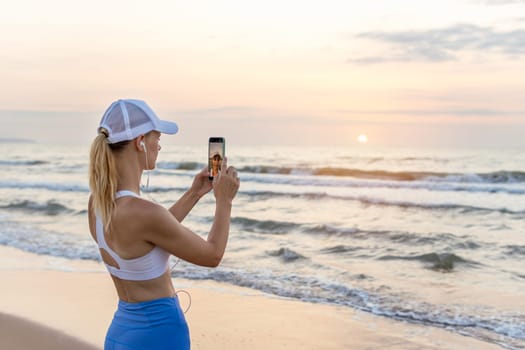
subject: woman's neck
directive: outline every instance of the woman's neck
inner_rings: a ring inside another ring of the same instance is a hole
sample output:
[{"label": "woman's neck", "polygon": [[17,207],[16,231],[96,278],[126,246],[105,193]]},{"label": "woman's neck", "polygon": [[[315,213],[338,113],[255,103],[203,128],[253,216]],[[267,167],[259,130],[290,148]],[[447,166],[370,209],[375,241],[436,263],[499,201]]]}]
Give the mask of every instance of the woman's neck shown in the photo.
[{"label": "woman's neck", "polygon": [[117,190],[128,190],[132,191],[136,193],[140,193],[140,184],[143,168],[140,161],[132,154],[124,155],[116,159],[116,165],[119,176],[118,179]]}]

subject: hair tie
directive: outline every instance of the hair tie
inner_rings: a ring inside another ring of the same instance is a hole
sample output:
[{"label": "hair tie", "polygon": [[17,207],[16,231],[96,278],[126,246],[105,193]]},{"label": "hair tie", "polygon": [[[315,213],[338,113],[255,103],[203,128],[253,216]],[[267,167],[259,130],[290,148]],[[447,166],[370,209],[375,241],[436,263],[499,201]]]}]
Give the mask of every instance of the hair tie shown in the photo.
[{"label": "hair tie", "polygon": [[99,133],[103,135],[107,138],[109,137],[109,133],[108,130],[104,129],[106,128],[100,127],[99,129]]}]

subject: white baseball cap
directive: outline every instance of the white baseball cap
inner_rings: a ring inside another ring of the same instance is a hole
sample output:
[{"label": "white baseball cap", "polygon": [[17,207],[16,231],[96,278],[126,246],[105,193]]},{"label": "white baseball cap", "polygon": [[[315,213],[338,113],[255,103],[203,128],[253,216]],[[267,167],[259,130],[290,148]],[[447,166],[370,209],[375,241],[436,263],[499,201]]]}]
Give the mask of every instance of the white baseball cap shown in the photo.
[{"label": "white baseball cap", "polygon": [[127,99],[119,99],[111,104],[104,114],[100,122],[99,128],[105,128],[109,131],[108,140],[109,144],[130,140],[154,130],[166,134],[176,134],[179,128],[175,122],[161,120],[149,106],[143,100]]}]

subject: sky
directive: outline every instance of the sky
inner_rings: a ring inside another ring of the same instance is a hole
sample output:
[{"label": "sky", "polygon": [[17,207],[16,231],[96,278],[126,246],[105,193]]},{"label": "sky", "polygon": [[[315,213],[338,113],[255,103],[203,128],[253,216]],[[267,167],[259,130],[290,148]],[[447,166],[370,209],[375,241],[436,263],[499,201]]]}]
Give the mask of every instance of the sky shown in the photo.
[{"label": "sky", "polygon": [[112,101],[121,98],[144,99],[162,118],[176,121],[181,129],[176,136],[162,139],[172,143],[193,145],[207,142],[208,136],[225,136],[230,145],[287,145],[356,146],[358,135],[366,135],[370,146],[502,148],[525,148],[525,0],[458,0],[423,1],[419,0],[345,1],[326,0],[206,1],[121,1],[3,0],[0,17],[0,139],[27,139],[43,142],[89,144],[95,136],[99,120]]}]

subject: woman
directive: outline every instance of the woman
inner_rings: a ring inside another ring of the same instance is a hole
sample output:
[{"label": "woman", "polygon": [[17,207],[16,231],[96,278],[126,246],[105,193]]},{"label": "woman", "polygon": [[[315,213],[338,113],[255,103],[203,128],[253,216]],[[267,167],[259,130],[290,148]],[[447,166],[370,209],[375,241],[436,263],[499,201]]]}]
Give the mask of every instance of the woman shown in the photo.
[{"label": "woman", "polygon": [[212,171],[212,175],[213,177],[217,176],[221,168],[222,164],[222,158],[220,154],[219,153],[215,153],[211,159],[212,165],[211,167]]},{"label": "woman", "polygon": [[[159,143],[161,134],[175,134],[178,130],[176,123],[160,120],[145,102],[138,100],[118,100],[112,104],[105,113],[98,129],[99,133],[93,142],[90,157],[90,173],[89,226],[92,237],[98,244],[101,256],[113,280],[119,299],[118,308],[106,335],[105,350],[144,349],[190,349],[190,343],[188,327],[176,297],[168,266],[169,255],[173,255],[197,265],[216,267],[222,259],[228,239],[232,201],[239,187],[239,180],[235,169],[224,164],[223,171],[210,182],[206,168],[196,175],[189,190],[169,209],[139,197],[142,171],[154,169],[160,147]],[[215,217],[206,240],[180,224],[200,198],[213,189],[216,202]]]}]

